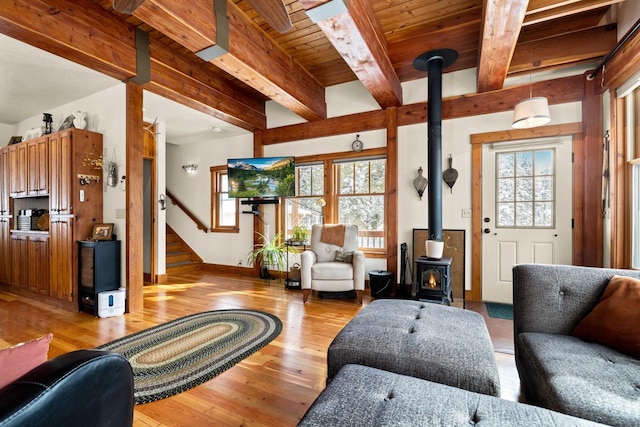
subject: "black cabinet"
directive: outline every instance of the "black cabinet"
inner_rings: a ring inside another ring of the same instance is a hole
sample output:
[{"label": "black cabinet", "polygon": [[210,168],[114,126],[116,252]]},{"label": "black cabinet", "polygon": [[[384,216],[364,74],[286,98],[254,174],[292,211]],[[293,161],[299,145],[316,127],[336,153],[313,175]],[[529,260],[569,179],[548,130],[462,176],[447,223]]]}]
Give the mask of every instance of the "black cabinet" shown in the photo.
[{"label": "black cabinet", "polygon": [[106,291],[116,290],[120,288],[120,272],[121,242],[116,240],[111,241],[78,241],[79,246],[78,251],[79,257],[78,286],[80,310],[91,312],[97,316],[98,314],[98,293]]}]

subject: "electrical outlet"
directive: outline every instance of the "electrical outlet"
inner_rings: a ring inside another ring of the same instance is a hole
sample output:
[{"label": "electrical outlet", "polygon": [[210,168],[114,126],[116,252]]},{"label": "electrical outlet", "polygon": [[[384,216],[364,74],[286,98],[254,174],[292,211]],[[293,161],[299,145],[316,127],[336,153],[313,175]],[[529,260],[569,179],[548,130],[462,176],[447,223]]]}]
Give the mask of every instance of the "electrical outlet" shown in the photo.
[{"label": "electrical outlet", "polygon": [[126,209],[116,209],[116,218],[118,219],[122,219],[126,218]]},{"label": "electrical outlet", "polygon": [[462,209],[462,218],[471,218],[472,216],[472,210],[470,209]]}]

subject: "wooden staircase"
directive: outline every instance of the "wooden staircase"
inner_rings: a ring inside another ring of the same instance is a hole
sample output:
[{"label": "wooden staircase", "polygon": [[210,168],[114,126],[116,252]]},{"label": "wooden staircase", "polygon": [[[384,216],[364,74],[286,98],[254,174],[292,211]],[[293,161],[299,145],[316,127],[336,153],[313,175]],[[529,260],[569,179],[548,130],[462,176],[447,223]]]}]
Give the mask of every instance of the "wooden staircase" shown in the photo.
[{"label": "wooden staircase", "polygon": [[203,264],[202,260],[180,237],[168,224],[166,230],[166,273],[169,275],[175,273],[181,273],[196,270],[200,270]]}]

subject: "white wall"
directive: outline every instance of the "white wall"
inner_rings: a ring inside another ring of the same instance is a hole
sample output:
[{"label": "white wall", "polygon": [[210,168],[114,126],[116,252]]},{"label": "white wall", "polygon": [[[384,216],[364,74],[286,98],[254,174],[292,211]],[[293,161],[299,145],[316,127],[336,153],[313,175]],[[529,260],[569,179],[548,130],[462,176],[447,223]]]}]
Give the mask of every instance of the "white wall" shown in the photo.
[{"label": "white wall", "polygon": [[8,145],[10,138],[15,135],[13,134],[15,126],[13,125],[6,124],[2,123],[0,123],[0,147],[2,147]]},{"label": "white wall", "polygon": [[630,0],[618,4],[617,37],[618,41],[627,33],[640,17],[640,1],[636,0]]},{"label": "white wall", "polygon": [[[209,167],[226,165],[228,158],[252,157],[253,149],[253,135],[232,137],[223,141],[213,140],[179,146],[167,144],[167,164],[166,175],[167,189],[192,211],[201,221],[210,226],[211,192]],[[240,214],[240,233],[206,233],[197,229],[195,224],[179,208],[167,202],[166,218],[169,225],[198,253],[205,263],[229,265],[236,266],[240,260],[246,266],[247,253],[251,250],[253,242],[253,215]],[[198,164],[197,172],[192,175],[186,174],[182,168],[183,164]],[[247,206],[241,206],[241,210],[248,210]],[[272,232],[276,228],[272,225]]]}]

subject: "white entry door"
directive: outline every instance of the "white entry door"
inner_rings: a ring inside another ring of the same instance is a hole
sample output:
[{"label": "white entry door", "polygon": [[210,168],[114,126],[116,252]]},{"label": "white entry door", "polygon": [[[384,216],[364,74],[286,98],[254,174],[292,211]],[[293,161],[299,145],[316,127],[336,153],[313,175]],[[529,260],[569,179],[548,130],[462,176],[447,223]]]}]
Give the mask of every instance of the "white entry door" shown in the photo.
[{"label": "white entry door", "polygon": [[572,264],[572,140],[570,136],[552,140],[534,140],[488,145],[483,148],[483,244],[482,282],[483,300],[504,303],[512,303],[512,269],[514,265],[524,263]]}]

